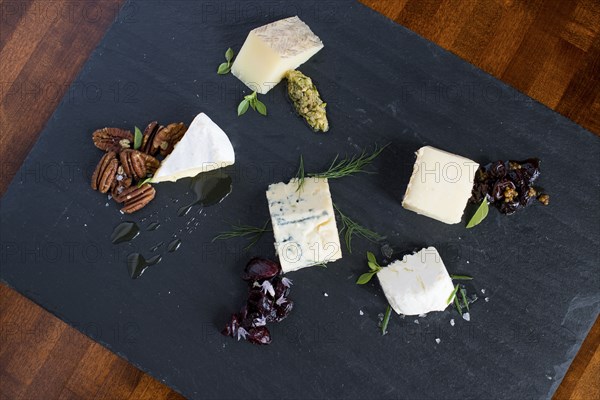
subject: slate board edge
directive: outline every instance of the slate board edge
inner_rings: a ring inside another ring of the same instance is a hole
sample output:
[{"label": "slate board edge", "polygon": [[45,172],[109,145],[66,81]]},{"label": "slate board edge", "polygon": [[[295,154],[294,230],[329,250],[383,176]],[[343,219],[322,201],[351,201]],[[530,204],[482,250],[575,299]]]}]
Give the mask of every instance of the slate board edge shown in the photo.
[{"label": "slate board edge", "polygon": [[[597,135],[535,99],[530,97],[516,88],[500,80],[448,50],[441,47],[413,31],[370,8],[356,0],[354,4],[367,10],[373,15],[377,16],[381,21],[393,26],[397,29],[400,28],[410,35],[428,43],[450,56],[469,66],[476,75],[491,78],[499,86],[511,89],[549,110],[556,118],[561,119],[566,123],[578,126],[582,132],[587,132],[593,137],[597,137]],[[0,276],[0,281],[64,322],[81,333],[108,349],[113,353],[129,362],[137,368],[164,383],[174,390],[182,394],[181,390],[150,370],[129,359],[125,353],[117,351],[106,341],[75,326],[62,317],[59,311],[51,309],[38,302],[34,293],[20,291]],[[134,2],[134,0],[126,0],[121,7],[119,12],[96,47],[90,54],[88,59],[69,87],[59,104],[40,132],[38,139],[44,135],[48,124],[60,111],[68,97],[69,90],[87,73],[89,60],[95,57],[108,39],[108,37],[115,25],[119,23],[119,18],[124,8]],[[38,143],[37,139],[18,171],[12,179],[5,193],[6,195],[15,184],[23,169],[28,163]],[[557,371],[557,376],[561,379],[556,379],[546,397],[551,398],[563,379],[570,365],[564,365],[564,370]],[[573,346],[574,353],[573,360],[595,322],[592,321],[579,342]],[[0,208],[2,202],[0,198]]]},{"label": "slate board edge", "polygon": [[149,375],[154,379],[161,382],[178,393],[187,398],[183,392],[176,386],[167,381],[158,374],[146,368],[130,358],[123,352],[115,350],[108,342],[76,326],[67,321],[67,319],[62,316],[59,311],[50,308],[44,305],[36,299],[35,295],[28,293],[23,293],[3,278],[0,278],[0,282],[11,289],[15,291],[39,307],[48,312],[69,326],[69,328],[74,329],[82,335],[99,344],[107,350],[128,362],[136,368],[144,373]]}]

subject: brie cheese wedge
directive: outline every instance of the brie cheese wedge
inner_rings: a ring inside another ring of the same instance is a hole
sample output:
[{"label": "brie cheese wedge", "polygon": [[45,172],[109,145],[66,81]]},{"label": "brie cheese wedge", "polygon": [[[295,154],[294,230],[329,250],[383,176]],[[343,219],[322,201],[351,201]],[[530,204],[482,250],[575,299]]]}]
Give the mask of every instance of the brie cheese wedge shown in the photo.
[{"label": "brie cheese wedge", "polygon": [[398,260],[383,268],[377,273],[378,280],[389,303],[397,314],[414,315],[425,314],[432,311],[444,311],[449,304],[448,300],[454,289],[453,283],[439,254],[434,247],[428,247],[414,254],[405,256],[402,260]]},{"label": "brie cheese wedge", "polygon": [[171,154],[165,158],[152,178],[151,182],[155,183],[167,181],[175,181],[182,178],[195,176],[201,173],[225,167],[234,164],[235,156],[233,147],[226,133],[205,114],[201,113],[196,116],[183,137],[175,146]]}]

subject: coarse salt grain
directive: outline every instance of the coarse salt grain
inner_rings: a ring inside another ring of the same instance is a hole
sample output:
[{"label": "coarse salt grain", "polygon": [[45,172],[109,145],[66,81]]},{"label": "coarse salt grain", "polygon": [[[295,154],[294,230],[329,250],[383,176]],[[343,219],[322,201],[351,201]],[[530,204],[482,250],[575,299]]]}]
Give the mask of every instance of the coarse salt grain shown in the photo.
[{"label": "coarse salt grain", "polygon": [[471,313],[467,312],[462,315],[462,316],[464,320],[469,321],[470,321],[470,314]]},{"label": "coarse salt grain", "polygon": [[437,344],[440,344],[441,343],[441,339],[440,338],[436,338],[435,340]]},{"label": "coarse salt grain", "polygon": [[450,325],[453,326],[455,326],[455,320],[453,319],[450,320]]}]

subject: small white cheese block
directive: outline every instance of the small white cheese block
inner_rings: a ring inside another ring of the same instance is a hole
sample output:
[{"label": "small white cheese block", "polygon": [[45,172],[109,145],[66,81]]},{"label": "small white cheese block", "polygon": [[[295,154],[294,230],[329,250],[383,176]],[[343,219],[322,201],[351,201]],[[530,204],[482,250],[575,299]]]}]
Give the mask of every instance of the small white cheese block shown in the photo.
[{"label": "small white cheese block", "polygon": [[416,153],[416,159],[411,177],[402,204],[404,208],[448,224],[455,224],[460,222],[465,208],[472,192],[475,173],[480,164],[468,159],[430,146],[426,146],[419,149]]},{"label": "small white cheese block", "polygon": [[284,78],[286,72],[297,68],[324,47],[320,39],[312,32],[308,26],[296,16],[271,23],[255,29],[250,32],[235,60],[232,67],[231,72],[247,86],[252,90],[262,94],[266,93]]},{"label": "small white cheese block", "polygon": [[327,179],[306,178],[303,187],[298,191],[298,181],[294,178],[288,183],[277,183],[270,185],[266,193],[271,217],[275,241],[275,247],[284,273],[319,264],[335,261],[342,257],[340,242],[331,196]]},{"label": "small white cheese block", "polygon": [[397,314],[414,315],[425,314],[432,311],[444,311],[449,304],[448,300],[454,289],[452,281],[438,252],[434,247],[428,247],[414,254],[405,256],[400,260],[395,261],[388,266],[381,269],[377,274],[380,284],[389,303]]},{"label": "small white cheese block", "polygon": [[200,113],[195,118],[182,138],[175,146],[171,154],[162,161],[161,165],[152,178],[152,182],[175,181],[182,178],[195,176],[201,173],[228,166],[234,164],[235,158],[233,147],[225,132],[204,113]]}]

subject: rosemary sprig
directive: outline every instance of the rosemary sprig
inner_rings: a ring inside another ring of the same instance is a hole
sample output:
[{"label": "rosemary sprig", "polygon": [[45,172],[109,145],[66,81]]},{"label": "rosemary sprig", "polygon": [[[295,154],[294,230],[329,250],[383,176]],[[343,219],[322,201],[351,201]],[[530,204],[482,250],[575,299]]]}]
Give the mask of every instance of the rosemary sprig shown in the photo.
[{"label": "rosemary sprig", "polygon": [[391,314],[391,307],[388,303],[384,317],[381,323],[381,329],[382,335],[388,334],[387,333],[387,329],[389,322]]},{"label": "rosemary sprig", "polygon": [[296,179],[300,182],[298,186],[296,192],[301,191],[302,186],[304,182],[305,176],[304,164],[303,157],[304,156],[300,155],[300,159],[299,168],[296,175]]},{"label": "rosemary sprig", "polygon": [[474,278],[469,276],[463,275],[450,275],[451,279],[454,280],[471,280]]},{"label": "rosemary sprig", "polygon": [[341,212],[335,203],[333,205],[340,218],[342,228],[339,230],[340,236],[343,232],[346,246],[350,254],[352,253],[352,238],[356,235],[364,238],[372,242],[376,242],[380,241],[384,239],[384,237],[375,232],[364,227],[353,220]]},{"label": "rosemary sprig", "polygon": [[461,287],[460,293],[461,291],[461,295],[463,302],[464,305],[468,312],[469,310],[470,312],[468,301],[466,295],[466,289],[462,288]]},{"label": "rosemary sprig", "polygon": [[212,241],[213,242],[217,240],[223,240],[240,237],[245,237],[250,240],[248,245],[243,250],[247,250],[256,244],[262,235],[266,232],[270,232],[273,230],[271,228],[267,228],[270,222],[269,218],[262,227],[256,227],[248,225],[231,225],[232,230],[223,232],[214,237]]},{"label": "rosemary sprig", "polygon": [[457,293],[459,289],[459,284],[456,284],[455,288],[454,289],[449,297],[447,301],[448,305],[453,299],[455,299]]},{"label": "rosemary sprig", "polygon": [[353,175],[361,172],[366,173],[374,173],[363,169],[371,163],[390,144],[387,144],[381,147],[376,144],[373,152],[369,154],[365,150],[359,155],[353,155],[352,157],[339,160],[339,155],[336,156],[327,170],[323,172],[305,174],[302,158],[300,167],[296,177],[298,180],[298,187],[300,188],[304,185],[305,178],[310,177],[318,178],[337,179],[344,177]]}]

